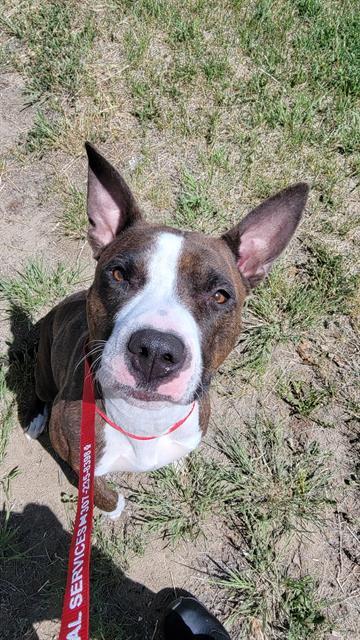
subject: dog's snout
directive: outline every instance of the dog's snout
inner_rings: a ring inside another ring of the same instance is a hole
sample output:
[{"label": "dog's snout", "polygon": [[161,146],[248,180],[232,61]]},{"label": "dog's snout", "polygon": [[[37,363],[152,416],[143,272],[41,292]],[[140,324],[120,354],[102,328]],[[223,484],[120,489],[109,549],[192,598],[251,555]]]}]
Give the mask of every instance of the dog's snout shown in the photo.
[{"label": "dog's snout", "polygon": [[173,334],[161,332],[154,329],[144,329],[134,332],[131,336],[127,346],[129,358],[133,368],[137,374],[141,376],[142,380],[148,383],[164,378],[176,372],[183,365],[185,358],[185,346],[181,339]]}]

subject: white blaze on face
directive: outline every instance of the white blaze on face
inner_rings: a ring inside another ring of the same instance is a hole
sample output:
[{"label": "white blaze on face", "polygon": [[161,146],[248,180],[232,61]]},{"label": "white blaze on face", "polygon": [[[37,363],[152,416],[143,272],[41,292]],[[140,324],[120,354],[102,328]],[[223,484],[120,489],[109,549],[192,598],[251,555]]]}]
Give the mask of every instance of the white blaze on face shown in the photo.
[{"label": "white blaze on face", "polygon": [[168,232],[161,232],[158,236],[149,256],[146,284],[143,290],[136,295],[117,314],[114,327],[103,353],[98,378],[102,386],[110,387],[116,382],[132,387],[136,387],[136,381],[126,364],[125,354],[130,336],[136,331],[145,328],[152,328],[160,331],[174,333],[182,339],[186,347],[187,355],[183,369],[180,370],[175,378],[167,382],[166,378],[157,387],[156,392],[169,397],[174,401],[187,402],[199,384],[202,368],[199,329],[191,313],[179,299],[177,295],[178,268],[184,240],[182,236]]}]

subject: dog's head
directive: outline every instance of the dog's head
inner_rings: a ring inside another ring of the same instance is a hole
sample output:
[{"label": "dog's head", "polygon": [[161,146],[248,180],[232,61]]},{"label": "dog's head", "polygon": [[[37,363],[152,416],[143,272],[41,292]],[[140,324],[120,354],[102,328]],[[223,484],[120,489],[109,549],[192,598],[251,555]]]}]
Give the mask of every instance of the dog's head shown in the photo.
[{"label": "dog's head", "polygon": [[98,262],[94,282],[89,291],[87,314],[91,341],[101,341],[102,350],[96,377],[107,393],[122,396],[137,403],[147,401],[189,403],[207,387],[212,375],[234,346],[241,329],[241,312],[247,292],[265,277],[275,260],[285,248],[299,223],[308,193],[308,186],[302,183],[291,186],[265,201],[219,239],[199,233],[179,230],[145,222],[129,189],[122,177],[91,145],[86,144],[89,162],[88,199],[89,241]]}]

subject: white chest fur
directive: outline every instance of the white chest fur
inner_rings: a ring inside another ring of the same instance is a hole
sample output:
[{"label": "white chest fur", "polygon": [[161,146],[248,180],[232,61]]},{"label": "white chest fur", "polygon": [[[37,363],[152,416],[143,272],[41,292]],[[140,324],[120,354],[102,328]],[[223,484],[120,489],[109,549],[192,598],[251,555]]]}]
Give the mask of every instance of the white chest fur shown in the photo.
[{"label": "white chest fur", "polygon": [[[105,445],[103,453],[96,466],[95,475],[100,476],[110,472],[145,472],[160,468],[185,456],[199,445],[201,438],[201,432],[199,426],[199,409],[197,402],[189,418],[178,429],[167,435],[147,441],[136,440],[125,435],[107,424],[104,425]],[[136,417],[138,427],[129,428],[129,422],[121,422],[123,415],[123,411],[118,411],[110,402],[105,402],[106,413],[114,422],[123,426],[129,431],[144,435],[155,435],[163,432],[178,420],[186,416],[191,407],[178,406],[165,413],[167,417],[166,423],[162,416],[154,417],[151,411],[147,414],[142,410]]]}]

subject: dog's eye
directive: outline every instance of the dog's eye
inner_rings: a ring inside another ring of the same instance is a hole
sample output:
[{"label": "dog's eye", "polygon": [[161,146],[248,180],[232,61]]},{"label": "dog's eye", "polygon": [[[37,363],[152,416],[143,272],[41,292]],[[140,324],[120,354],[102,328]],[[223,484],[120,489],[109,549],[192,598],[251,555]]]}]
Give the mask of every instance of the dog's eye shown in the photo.
[{"label": "dog's eye", "polygon": [[124,278],[120,270],[121,269],[115,268],[112,271],[112,275],[115,281],[120,282],[124,281]]},{"label": "dog's eye", "polygon": [[226,303],[230,296],[225,290],[219,290],[215,292],[212,297],[215,302],[220,305]]}]

